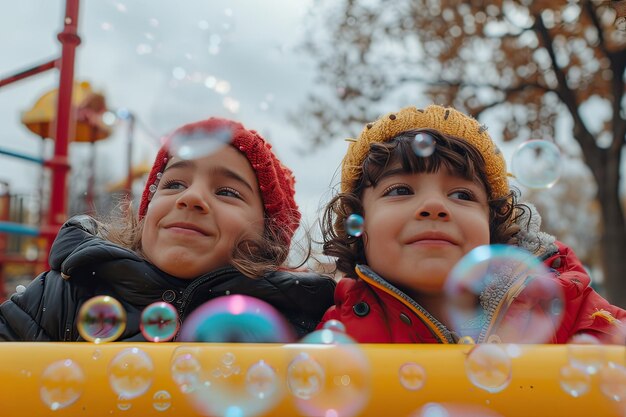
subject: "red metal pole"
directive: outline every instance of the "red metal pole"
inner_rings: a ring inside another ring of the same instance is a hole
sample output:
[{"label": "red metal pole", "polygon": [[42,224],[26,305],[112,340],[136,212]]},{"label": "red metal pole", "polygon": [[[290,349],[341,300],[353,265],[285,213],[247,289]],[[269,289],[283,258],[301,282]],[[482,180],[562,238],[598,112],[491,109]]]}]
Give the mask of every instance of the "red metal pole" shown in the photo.
[{"label": "red metal pole", "polygon": [[58,63],[58,59],[55,59],[48,62],[27,69],[0,80],[0,88],[4,86],[23,79],[40,73],[56,67]]},{"label": "red metal pole", "polygon": [[54,153],[52,164],[51,194],[48,221],[48,225],[42,225],[42,232],[48,239],[48,250],[50,247],[53,239],[60,227],[66,219],[67,213],[67,180],[70,167],[68,160],[68,150],[69,138],[73,125],[73,116],[71,106],[74,75],[75,49],[80,43],[80,39],[77,33],[79,6],[79,0],[66,0],[66,10],[64,20],[64,29],[58,36],[62,49],[60,68],[60,77],[56,119],[56,129]]}]

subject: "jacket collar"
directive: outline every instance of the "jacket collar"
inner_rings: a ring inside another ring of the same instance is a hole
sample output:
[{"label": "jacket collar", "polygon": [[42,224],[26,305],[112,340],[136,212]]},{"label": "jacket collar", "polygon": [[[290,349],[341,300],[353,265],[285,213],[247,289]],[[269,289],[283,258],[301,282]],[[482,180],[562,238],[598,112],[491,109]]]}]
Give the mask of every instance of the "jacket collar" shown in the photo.
[{"label": "jacket collar", "polygon": [[391,296],[414,312],[434,336],[442,343],[456,343],[454,337],[444,324],[440,322],[425,309],[409,296],[405,293],[390,283],[375,272],[366,265],[356,265],[355,270],[359,277],[376,291],[380,291]]},{"label": "jacket collar", "polygon": [[514,271],[504,270],[495,272],[492,279],[479,295],[479,301],[480,307],[474,316],[462,323],[456,333],[451,331],[408,295],[393,285],[375,272],[366,265],[356,265],[355,270],[358,277],[375,290],[391,296],[410,309],[415,313],[431,332],[441,343],[456,343],[460,336],[470,335],[478,344],[487,341],[516,295],[523,291],[527,282],[516,278]]},{"label": "jacket collar", "polygon": [[547,233],[541,231],[541,227],[542,219],[535,206],[525,201],[524,205],[529,209],[522,212],[520,216],[515,221],[521,228],[516,237],[518,238],[518,246],[528,251],[543,261],[558,251],[555,237]]}]

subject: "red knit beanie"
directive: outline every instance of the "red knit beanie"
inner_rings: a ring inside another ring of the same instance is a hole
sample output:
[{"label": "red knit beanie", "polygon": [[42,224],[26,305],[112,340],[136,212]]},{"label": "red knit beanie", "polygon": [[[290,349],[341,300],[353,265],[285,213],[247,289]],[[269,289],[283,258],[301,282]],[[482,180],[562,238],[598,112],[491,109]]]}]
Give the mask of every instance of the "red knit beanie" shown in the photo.
[{"label": "red knit beanie", "polygon": [[291,170],[284,166],[273,153],[270,145],[255,130],[247,130],[242,124],[226,119],[214,118],[209,119],[185,125],[177,129],[164,139],[164,144],[158,152],[145,186],[140,203],[138,214],[140,219],[145,215],[149,203],[156,190],[156,185],[171,155],[168,149],[175,138],[183,136],[190,136],[196,141],[202,135],[206,136],[208,141],[211,135],[219,135],[225,131],[230,135],[229,141],[230,145],[236,148],[247,158],[255,173],[259,185],[266,217],[266,226],[276,232],[284,244],[289,245],[292,237],[299,224],[301,216],[295,201],[295,180]]}]

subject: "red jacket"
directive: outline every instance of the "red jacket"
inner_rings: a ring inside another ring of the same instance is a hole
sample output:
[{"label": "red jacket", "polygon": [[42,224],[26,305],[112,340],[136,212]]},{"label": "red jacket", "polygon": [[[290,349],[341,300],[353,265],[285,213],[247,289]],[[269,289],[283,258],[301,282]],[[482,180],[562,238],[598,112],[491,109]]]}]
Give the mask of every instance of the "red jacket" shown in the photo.
[{"label": "red jacket", "polygon": [[[460,335],[450,332],[446,327],[409,297],[364,265],[358,265],[356,269],[357,279],[347,277],[340,280],[335,291],[335,305],[329,308],[318,327],[322,327],[324,322],[333,319],[339,320],[345,325],[347,334],[362,343],[455,343]],[[544,263],[554,270],[554,281],[562,289],[564,305],[556,307],[563,310],[562,319],[550,329],[552,343],[566,343],[574,335],[584,333],[592,335],[605,343],[624,343],[623,320],[626,324],[626,311],[610,304],[590,287],[590,278],[577,257],[571,249],[559,242],[554,242],[550,255],[545,257]],[[516,329],[530,338],[513,341],[520,342],[531,339],[537,328],[536,323],[524,321],[524,314],[538,306],[539,300],[534,306],[531,298],[519,296],[522,288],[532,297],[538,295],[525,283],[511,285],[502,296],[490,301],[495,307],[482,325],[482,332],[476,341],[509,341],[505,335],[507,324],[513,323]]]}]

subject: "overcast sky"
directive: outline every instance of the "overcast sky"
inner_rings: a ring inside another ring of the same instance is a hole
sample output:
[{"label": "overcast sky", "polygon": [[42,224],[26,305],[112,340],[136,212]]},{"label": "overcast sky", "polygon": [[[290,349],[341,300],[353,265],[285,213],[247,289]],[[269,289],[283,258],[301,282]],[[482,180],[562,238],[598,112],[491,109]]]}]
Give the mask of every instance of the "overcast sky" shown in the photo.
[{"label": "overcast sky", "polygon": [[[177,2],[166,0],[83,0],[80,5],[79,32],[82,42],[77,49],[75,79],[89,81],[95,90],[104,93],[109,108],[128,108],[140,121],[135,138],[135,162],[151,161],[159,144],[156,138],[182,124],[212,116],[230,117],[261,132],[274,146],[281,159],[294,170],[297,180],[297,199],[310,223],[315,216],[321,199],[325,200],[346,144],[340,137],[331,146],[311,152],[303,152],[307,147],[294,127],[289,124],[286,116],[305,100],[307,91],[312,88],[313,64],[305,55],[294,50],[302,37],[303,18],[312,1],[188,0]],[[63,0],[36,0],[5,1],[0,20],[3,35],[0,39],[0,78],[60,55],[60,45],[56,37],[60,31],[65,4]],[[58,71],[53,71],[0,88],[0,146],[36,156],[40,154],[41,139],[28,131],[20,122],[21,113],[31,107],[40,95],[58,86]],[[36,192],[39,167],[0,155],[0,180],[9,181],[13,192],[23,193]],[[121,125],[111,138],[97,144],[98,153],[97,170],[102,171],[113,166],[111,183],[124,177],[125,128]],[[85,144],[72,144],[70,151],[74,158],[87,156]]]}]

